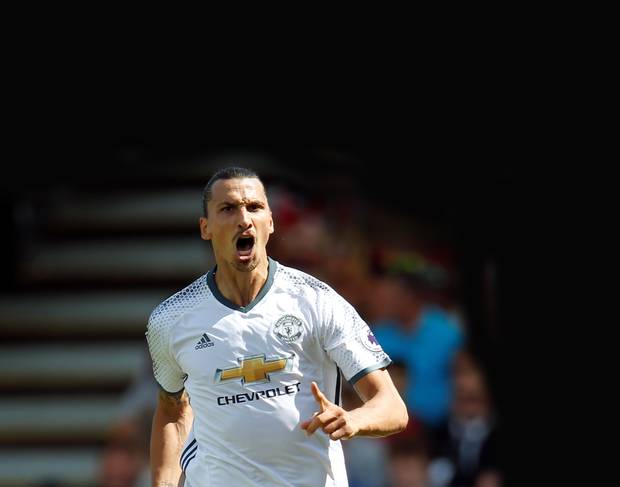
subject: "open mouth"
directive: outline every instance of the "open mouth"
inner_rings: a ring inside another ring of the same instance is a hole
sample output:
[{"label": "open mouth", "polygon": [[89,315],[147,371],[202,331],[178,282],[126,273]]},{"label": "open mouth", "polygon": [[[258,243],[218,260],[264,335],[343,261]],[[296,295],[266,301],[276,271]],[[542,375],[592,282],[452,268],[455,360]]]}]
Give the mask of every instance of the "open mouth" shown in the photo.
[{"label": "open mouth", "polygon": [[242,257],[249,256],[251,255],[255,241],[253,236],[246,237],[241,237],[237,240],[236,244],[237,254]]}]

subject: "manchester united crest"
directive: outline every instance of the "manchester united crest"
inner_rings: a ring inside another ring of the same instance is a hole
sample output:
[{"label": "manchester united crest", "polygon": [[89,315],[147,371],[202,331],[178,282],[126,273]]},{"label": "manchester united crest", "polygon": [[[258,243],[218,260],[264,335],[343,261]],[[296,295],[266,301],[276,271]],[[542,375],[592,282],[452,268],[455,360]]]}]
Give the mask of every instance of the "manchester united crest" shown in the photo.
[{"label": "manchester united crest", "polygon": [[292,315],[286,315],[277,320],[273,328],[273,332],[278,338],[287,343],[291,343],[298,340],[301,337],[303,328],[302,321],[298,318]]}]

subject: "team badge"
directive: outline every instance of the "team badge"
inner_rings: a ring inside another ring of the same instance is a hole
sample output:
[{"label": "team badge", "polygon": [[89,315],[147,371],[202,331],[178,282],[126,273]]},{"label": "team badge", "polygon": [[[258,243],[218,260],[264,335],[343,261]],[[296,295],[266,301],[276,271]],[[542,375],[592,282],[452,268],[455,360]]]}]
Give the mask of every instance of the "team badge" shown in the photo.
[{"label": "team badge", "polygon": [[274,324],[273,331],[276,336],[285,342],[291,343],[297,340],[301,337],[303,328],[301,320],[294,316],[290,315],[284,315]]},{"label": "team badge", "polygon": [[373,352],[380,352],[382,349],[378,341],[368,326],[360,328],[358,332],[358,338],[366,348]]}]

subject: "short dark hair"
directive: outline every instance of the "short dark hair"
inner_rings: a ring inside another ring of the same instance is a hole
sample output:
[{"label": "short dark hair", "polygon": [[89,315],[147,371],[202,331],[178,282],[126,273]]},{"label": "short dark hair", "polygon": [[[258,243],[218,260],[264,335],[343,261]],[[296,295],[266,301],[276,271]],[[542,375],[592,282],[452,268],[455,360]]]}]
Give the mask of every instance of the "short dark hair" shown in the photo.
[{"label": "short dark hair", "polygon": [[257,179],[264,185],[257,173],[250,169],[236,166],[232,166],[220,169],[214,173],[207,183],[203,191],[203,195],[202,199],[203,203],[203,209],[205,217],[208,216],[207,207],[208,202],[212,199],[212,187],[218,180],[225,179],[250,178],[255,178]]}]

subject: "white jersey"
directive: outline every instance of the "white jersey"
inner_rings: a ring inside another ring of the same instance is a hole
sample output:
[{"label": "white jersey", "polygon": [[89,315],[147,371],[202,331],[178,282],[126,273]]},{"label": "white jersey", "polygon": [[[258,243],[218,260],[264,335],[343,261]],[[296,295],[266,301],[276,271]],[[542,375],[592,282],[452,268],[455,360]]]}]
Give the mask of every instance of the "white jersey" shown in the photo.
[{"label": "white jersey", "polygon": [[214,269],[159,305],[151,315],[146,333],[156,380],[163,389],[172,393],[186,389],[194,412],[193,431],[183,450],[181,465],[186,475],[186,487],[248,486],[345,487],[347,483],[344,458],[340,441],[333,441],[319,429],[309,437],[300,427],[300,422],[311,418],[318,406],[311,391],[310,382],[315,381],[328,399],[337,404],[341,402],[341,373],[352,384],[368,373],[389,365],[390,359],[377,342],[370,329],[350,304],[326,284],[298,270],[286,267],[269,258],[269,277],[254,301],[245,307],[239,307],[222,296],[215,284]]}]

